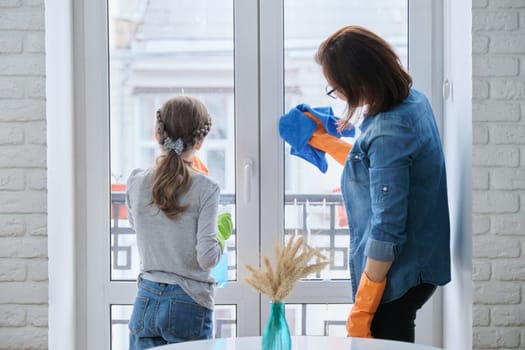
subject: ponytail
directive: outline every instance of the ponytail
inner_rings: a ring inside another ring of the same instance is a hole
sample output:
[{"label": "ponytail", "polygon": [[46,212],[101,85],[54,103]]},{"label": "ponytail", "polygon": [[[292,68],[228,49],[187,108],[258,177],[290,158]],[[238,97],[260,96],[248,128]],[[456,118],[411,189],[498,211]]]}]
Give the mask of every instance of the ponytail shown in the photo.
[{"label": "ponytail", "polygon": [[174,152],[168,152],[157,158],[155,170],[153,174],[152,195],[152,202],[170,218],[174,218],[180,213],[188,209],[189,205],[183,205],[179,204],[178,195],[187,191],[191,183],[191,177],[188,169],[185,163],[179,155]]}]

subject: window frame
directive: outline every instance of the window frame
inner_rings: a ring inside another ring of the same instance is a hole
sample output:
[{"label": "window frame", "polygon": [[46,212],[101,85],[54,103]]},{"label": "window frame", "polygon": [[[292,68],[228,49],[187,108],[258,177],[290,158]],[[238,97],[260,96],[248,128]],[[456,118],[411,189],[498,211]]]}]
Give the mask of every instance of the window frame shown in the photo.
[{"label": "window frame", "polygon": [[[71,153],[64,161],[67,166],[59,170],[58,160],[50,165],[49,180],[67,184],[73,191],[63,202],[51,201],[49,208],[50,223],[58,223],[64,202],[71,204],[73,220],[49,236],[50,252],[55,252],[65,239],[71,243],[73,252],[57,261],[52,255],[50,259],[50,271],[59,271],[57,264],[70,264],[69,275],[72,279],[65,288],[58,275],[50,279],[50,310],[62,298],[71,301],[68,308],[63,309],[74,322],[70,329],[74,332],[73,339],[63,341],[75,344],[63,348],[90,349],[109,349],[110,333],[110,307],[95,308],[103,300],[108,300],[109,304],[132,303],[135,295],[128,286],[130,282],[111,282],[113,287],[109,288],[99,281],[109,281],[110,237],[93,239],[88,232],[108,232],[110,179],[109,166],[109,110],[107,50],[107,1],[58,0],[63,7],[54,13],[47,12],[46,23],[61,17],[72,19],[69,24],[62,22],[63,26],[71,26],[73,34],[63,47],[70,49],[67,59],[71,66],[69,71],[53,70],[58,74],[62,73],[67,87],[48,92],[51,100],[60,98],[60,93],[64,93],[73,113],[62,117],[72,124],[65,131],[52,123],[48,108],[48,122],[53,126],[48,133],[48,139],[70,140],[73,145]],[[235,40],[245,51],[236,47],[235,106],[237,115],[254,115],[279,116],[283,107],[282,90],[272,88],[277,81],[282,88],[282,55],[272,47],[282,46],[282,26],[274,25],[276,20],[282,20],[282,0],[266,1],[244,0],[234,2],[235,14],[252,14],[237,17],[245,24],[236,27]],[[259,229],[259,239],[249,242],[252,250],[268,256],[272,248],[268,243],[278,239],[282,228],[282,212],[276,213],[274,202],[281,202],[283,197],[283,147],[274,128],[276,120],[262,119],[237,119],[237,129],[248,128],[255,122],[260,128],[260,134],[268,135],[263,142],[254,142],[247,133],[237,132],[235,137],[237,142],[246,142],[249,146],[238,150],[236,173],[237,200],[239,213],[238,227],[255,224]],[[409,46],[425,47],[424,52],[409,51],[409,65],[420,60],[432,62],[430,68],[410,68],[419,88],[429,96],[441,126],[442,104],[441,91],[443,71],[442,40],[443,17],[442,0],[409,1]],[[441,294],[437,293],[429,307],[432,321],[432,330],[424,339],[435,345],[441,345]],[[253,319],[251,325],[239,325],[239,335],[261,331],[260,321]],[[57,315],[50,321],[50,344],[57,343],[62,331],[53,331],[53,321],[63,315]],[[225,303],[245,296],[241,290],[237,295],[223,296],[219,289],[217,298]],[[292,294],[305,302],[320,302],[322,294],[306,296]],[[251,89],[237,89],[237,81],[250,78]],[[54,40],[53,35],[62,32],[56,26],[48,32],[49,23],[46,28],[47,41]],[[242,258],[246,262],[258,266],[258,253]],[[279,191],[258,191],[263,184],[272,186]],[[257,65],[240,59],[246,54],[256,59]],[[266,305],[262,299],[261,319],[265,319]],[[103,253],[104,259],[91,259]],[[276,220],[259,220],[269,216]],[[56,148],[50,140],[50,151]],[[262,232],[265,238],[259,246]],[[344,298],[342,290],[336,294]],[[67,86],[73,89],[68,95]],[[53,54],[47,53],[48,61]]]}]

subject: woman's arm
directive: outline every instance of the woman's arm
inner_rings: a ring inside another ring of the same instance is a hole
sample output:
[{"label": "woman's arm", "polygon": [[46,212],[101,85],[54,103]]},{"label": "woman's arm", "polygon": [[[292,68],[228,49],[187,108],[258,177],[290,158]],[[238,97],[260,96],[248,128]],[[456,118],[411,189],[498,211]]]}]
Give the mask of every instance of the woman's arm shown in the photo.
[{"label": "woman's arm", "polygon": [[392,261],[382,261],[378,260],[368,257],[366,260],[365,271],[364,271],[367,275],[369,279],[375,282],[381,282],[385,279],[388,272],[392,264]]}]

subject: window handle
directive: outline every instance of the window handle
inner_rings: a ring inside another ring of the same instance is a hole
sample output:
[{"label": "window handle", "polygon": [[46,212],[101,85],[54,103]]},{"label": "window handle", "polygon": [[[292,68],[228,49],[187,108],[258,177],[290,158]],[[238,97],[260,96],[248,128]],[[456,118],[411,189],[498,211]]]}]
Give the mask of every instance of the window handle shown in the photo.
[{"label": "window handle", "polygon": [[451,98],[452,92],[452,86],[451,82],[447,79],[443,82],[443,98],[445,101],[449,99],[450,96]]},{"label": "window handle", "polygon": [[253,162],[251,159],[247,159],[244,163],[244,200],[245,204],[248,204],[251,200],[251,189],[252,185],[253,167]]}]

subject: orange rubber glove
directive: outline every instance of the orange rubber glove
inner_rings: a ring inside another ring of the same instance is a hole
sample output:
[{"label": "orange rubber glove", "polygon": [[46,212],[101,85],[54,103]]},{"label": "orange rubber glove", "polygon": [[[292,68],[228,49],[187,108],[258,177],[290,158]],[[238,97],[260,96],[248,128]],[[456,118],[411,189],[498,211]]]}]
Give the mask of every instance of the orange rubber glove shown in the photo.
[{"label": "orange rubber glove", "polygon": [[316,122],[317,126],[308,142],[308,144],[317,149],[325,152],[332,156],[336,161],[343,166],[349,153],[352,147],[352,145],[328,133],[319,119],[309,112],[304,112],[306,115]]},{"label": "orange rubber glove", "polygon": [[194,154],[193,161],[193,168],[201,172],[206,175],[209,175],[209,171],[205,164],[195,155]]},{"label": "orange rubber glove", "polygon": [[372,338],[371,331],[370,329],[372,320],[379,305],[386,286],[386,279],[381,282],[375,282],[369,279],[366,273],[363,271],[355,298],[355,302],[346,322],[347,335],[353,337]]}]

